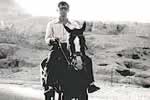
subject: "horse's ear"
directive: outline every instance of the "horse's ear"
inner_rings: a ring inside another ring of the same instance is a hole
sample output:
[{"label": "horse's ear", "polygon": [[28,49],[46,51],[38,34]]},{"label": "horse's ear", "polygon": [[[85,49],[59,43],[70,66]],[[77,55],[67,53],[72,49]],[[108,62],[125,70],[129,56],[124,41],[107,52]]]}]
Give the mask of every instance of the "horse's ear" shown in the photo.
[{"label": "horse's ear", "polygon": [[71,33],[72,30],[64,24],[63,25],[64,27],[68,33]]},{"label": "horse's ear", "polygon": [[83,25],[81,29],[83,30],[81,31],[85,31],[86,26],[86,22],[84,21]]}]

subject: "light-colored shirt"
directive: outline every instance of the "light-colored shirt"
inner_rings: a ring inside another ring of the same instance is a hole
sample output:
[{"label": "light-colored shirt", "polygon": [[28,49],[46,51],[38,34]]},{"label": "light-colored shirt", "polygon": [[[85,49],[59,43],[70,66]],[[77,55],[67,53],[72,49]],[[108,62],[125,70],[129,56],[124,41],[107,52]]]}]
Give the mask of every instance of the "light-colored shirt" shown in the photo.
[{"label": "light-colored shirt", "polygon": [[[45,41],[48,45],[49,43],[51,38],[59,38],[60,42],[64,43],[64,42],[68,43],[69,35],[70,33],[67,32],[64,27],[62,23],[59,19],[54,19],[56,20],[53,20],[49,22],[48,22],[46,30]],[[72,20],[68,20],[67,24],[66,22],[66,27],[67,25],[70,29],[79,28],[79,24],[76,22]]]}]

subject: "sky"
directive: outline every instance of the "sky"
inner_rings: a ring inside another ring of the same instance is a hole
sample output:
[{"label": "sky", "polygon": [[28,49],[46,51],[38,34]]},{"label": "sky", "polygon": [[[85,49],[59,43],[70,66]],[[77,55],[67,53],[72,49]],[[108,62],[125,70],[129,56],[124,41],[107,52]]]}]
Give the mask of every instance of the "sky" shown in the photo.
[{"label": "sky", "polygon": [[[150,22],[150,0],[63,0],[66,1],[70,4],[70,7],[69,18],[81,20],[97,21],[122,21],[141,22]],[[26,11],[34,16],[49,16],[56,17],[58,16],[57,7],[58,2],[62,0],[16,0],[19,5],[26,10]]]}]

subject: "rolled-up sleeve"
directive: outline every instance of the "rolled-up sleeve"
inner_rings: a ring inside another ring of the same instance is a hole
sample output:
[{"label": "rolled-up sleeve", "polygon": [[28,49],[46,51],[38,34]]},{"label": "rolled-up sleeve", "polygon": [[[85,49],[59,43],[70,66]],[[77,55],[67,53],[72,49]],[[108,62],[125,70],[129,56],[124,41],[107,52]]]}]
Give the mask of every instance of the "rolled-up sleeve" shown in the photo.
[{"label": "rolled-up sleeve", "polygon": [[50,41],[52,37],[53,39],[53,35],[52,24],[50,21],[47,25],[46,30],[45,40],[46,44],[50,45]]}]

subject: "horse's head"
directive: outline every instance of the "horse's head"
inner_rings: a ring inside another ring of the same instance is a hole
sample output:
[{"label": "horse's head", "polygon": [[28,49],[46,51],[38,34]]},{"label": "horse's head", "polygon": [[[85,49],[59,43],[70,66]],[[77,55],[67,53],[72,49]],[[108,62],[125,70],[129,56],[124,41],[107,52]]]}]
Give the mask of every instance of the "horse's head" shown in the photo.
[{"label": "horse's head", "polygon": [[69,42],[71,51],[71,55],[78,55],[76,56],[81,55],[79,56],[84,55],[85,55],[85,49],[87,49],[85,38],[83,34],[83,33],[85,30],[86,26],[86,22],[84,22],[82,27],[79,29],[76,28],[72,29],[71,29],[65,25],[64,26],[64,27],[69,34],[70,32],[69,38]]},{"label": "horse's head", "polygon": [[75,28],[71,30],[70,28],[65,25],[64,24],[64,28],[68,31],[66,32],[70,33],[70,35],[77,35],[75,36],[83,35],[83,33],[85,30],[86,26],[86,22],[84,22],[82,28],[79,29]]}]

